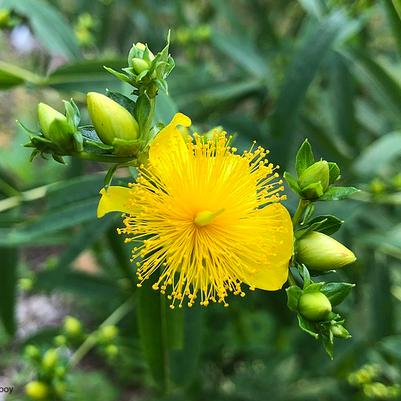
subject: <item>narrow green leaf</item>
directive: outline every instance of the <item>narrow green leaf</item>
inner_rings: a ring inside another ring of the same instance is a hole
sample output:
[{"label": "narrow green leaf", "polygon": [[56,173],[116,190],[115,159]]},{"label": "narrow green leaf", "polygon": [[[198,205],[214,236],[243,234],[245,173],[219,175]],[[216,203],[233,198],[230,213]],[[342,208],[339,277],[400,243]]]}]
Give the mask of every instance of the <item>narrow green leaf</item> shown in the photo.
[{"label": "narrow green leaf", "polygon": [[167,384],[169,379],[168,368],[168,351],[166,319],[166,305],[159,292],[153,290],[151,280],[146,280],[138,292],[138,302],[137,313],[140,341],[144,355],[155,383],[163,390],[167,389]]},{"label": "narrow green leaf", "polygon": [[213,44],[220,50],[250,73],[258,77],[266,77],[268,70],[267,62],[249,40],[248,42],[244,36],[238,37],[231,35],[226,35],[219,32],[214,32],[211,38],[212,38]]},{"label": "narrow green leaf", "polygon": [[364,176],[374,176],[382,172],[397,158],[401,155],[401,131],[396,131],[382,136],[365,148],[361,154],[356,160],[353,167],[358,174]]},{"label": "narrow green leaf", "polygon": [[301,315],[299,313],[297,316],[298,320],[298,324],[301,329],[316,339],[320,338],[319,337],[319,335],[316,329],[314,324],[310,322]]},{"label": "narrow green leaf", "polygon": [[340,176],[340,169],[336,163],[332,162],[328,162],[329,168],[329,183],[330,185],[335,183]]},{"label": "narrow green leaf", "polygon": [[298,305],[299,299],[302,294],[302,289],[299,287],[294,285],[294,286],[289,287],[286,289],[287,297],[287,305],[289,309],[293,311],[297,311],[298,309]]},{"label": "narrow green leaf", "polygon": [[339,283],[331,282],[329,283],[325,283],[321,289],[321,292],[325,294],[328,298],[333,306],[340,304],[347,296],[350,292],[353,287],[355,287],[355,284],[353,284],[342,282]]},{"label": "narrow green leaf", "polygon": [[[302,46],[297,50],[291,63],[287,71],[286,76],[278,97],[275,111],[272,117],[272,133],[280,138],[280,143],[290,143],[299,109],[302,103],[308,88],[313,80],[324,58],[339,38],[344,39],[342,33],[351,22],[344,13],[340,11],[328,16],[320,21],[316,28],[309,32],[307,37],[302,42]],[[289,158],[288,151],[285,155],[281,150],[282,158]]]},{"label": "narrow green leaf", "polygon": [[1,269],[1,280],[0,303],[0,318],[7,333],[12,336],[16,333],[16,320],[15,316],[16,294],[17,274],[18,256],[18,252],[16,248],[10,248],[0,247]]},{"label": "narrow green leaf", "polygon": [[286,181],[290,187],[294,192],[298,194],[300,191],[300,189],[296,178],[288,172],[286,171],[283,176]]},{"label": "narrow green leaf", "polygon": [[359,190],[353,187],[330,187],[319,199],[319,200],[324,201],[339,200],[346,199],[350,197],[357,192],[359,192]]},{"label": "narrow green leaf", "polygon": [[306,138],[300,147],[296,155],[296,160],[295,165],[298,176],[299,178],[303,172],[315,162],[315,159],[313,153],[312,147],[309,142]]},{"label": "narrow green leaf", "polygon": [[313,230],[321,232],[327,235],[330,235],[338,231],[341,227],[343,223],[343,221],[334,216],[330,215],[323,215],[316,217],[307,223],[312,225],[316,223],[322,223],[317,226],[316,225]]},{"label": "narrow green leaf", "polygon": [[396,5],[394,1],[391,2],[387,0],[382,0],[382,4],[385,9],[390,28],[391,28],[396,45],[397,44],[399,54],[401,57],[401,20],[399,15],[397,11]]}]

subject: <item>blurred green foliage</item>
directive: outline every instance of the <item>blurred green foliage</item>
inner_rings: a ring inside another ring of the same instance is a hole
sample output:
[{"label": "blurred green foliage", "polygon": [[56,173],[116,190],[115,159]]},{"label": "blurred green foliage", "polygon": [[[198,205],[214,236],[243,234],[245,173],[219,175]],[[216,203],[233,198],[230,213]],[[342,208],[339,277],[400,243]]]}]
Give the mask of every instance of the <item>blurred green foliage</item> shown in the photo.
[{"label": "blurred green foliage", "polygon": [[[62,98],[74,97],[84,110],[84,93],[91,90],[116,89],[128,93],[129,89],[105,72],[103,64],[117,69],[125,65],[125,55],[134,41],[143,41],[153,49],[162,49],[168,29],[172,30],[172,51],[177,64],[169,81],[169,96],[160,95],[156,106],[158,120],[166,123],[177,109],[190,116],[199,130],[221,125],[236,135],[236,145],[242,149],[254,139],[271,150],[271,160],[290,170],[297,149],[305,136],[314,144],[315,153],[342,166],[341,186],[352,184],[364,190],[352,200],[325,203],[324,214],[334,213],[347,222],[336,237],[357,253],[357,264],[338,273],[340,280],[359,283],[352,296],[342,307],[353,339],[337,343],[335,361],[329,361],[313,340],[298,330],[286,305],[284,292],[271,293],[258,291],[242,300],[233,300],[229,308],[209,307],[207,311],[195,309],[185,323],[186,343],[170,344],[162,360],[156,339],[150,339],[147,349],[156,363],[150,368],[169,376],[172,386],[169,398],[160,395],[143,362],[137,335],[146,324],[163,331],[163,323],[142,314],[137,325],[134,315],[144,300],[139,297],[136,305],[121,317],[117,359],[110,362],[104,354],[91,352],[70,376],[68,400],[100,399],[201,400],[332,400],[399,399],[401,356],[400,304],[401,300],[401,185],[400,181],[401,131],[401,8],[399,0],[359,1],[331,0],[175,1],[83,0],[63,1],[27,0],[0,0],[0,27],[0,88],[5,91],[0,93],[0,250],[1,264],[0,316],[3,323],[0,333],[0,386],[4,377],[17,388],[9,399],[22,400],[23,387],[33,372],[21,354],[25,344],[34,343],[43,350],[50,348],[60,330],[37,321],[35,329],[25,333],[21,311],[16,319],[16,309],[43,293],[61,299],[65,308],[81,317],[88,332],[93,332],[115,309],[133,296],[132,271],[128,251],[114,234],[117,222],[114,216],[97,221],[95,213],[104,166],[71,160],[66,167],[39,160],[28,163],[29,152],[20,146],[26,139],[14,122],[16,118],[35,121],[36,102],[43,99],[60,110]],[[359,373],[369,365],[377,367],[372,375]],[[286,206],[295,210],[295,199],[290,196]],[[9,373],[22,364],[27,366],[16,375]],[[67,312],[62,310],[57,325]]]}]

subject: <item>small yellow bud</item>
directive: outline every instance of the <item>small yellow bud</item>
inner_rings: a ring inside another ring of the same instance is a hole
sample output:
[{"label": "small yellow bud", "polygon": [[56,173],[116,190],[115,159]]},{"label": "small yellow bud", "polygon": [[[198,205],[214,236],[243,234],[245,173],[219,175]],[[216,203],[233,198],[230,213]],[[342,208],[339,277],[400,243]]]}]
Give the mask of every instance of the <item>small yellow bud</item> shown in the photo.
[{"label": "small yellow bud", "polygon": [[116,102],[104,95],[94,92],[89,92],[87,95],[87,101],[88,111],[96,131],[101,140],[106,144],[112,145],[115,138],[126,140],[133,140],[137,138],[139,133],[139,127],[137,122],[131,114],[126,109]]},{"label": "small yellow bud", "polygon": [[45,352],[45,353],[42,359],[42,366],[45,370],[49,371],[53,370],[56,366],[58,359],[58,354],[56,349],[50,349]]},{"label": "small yellow bud", "polygon": [[118,333],[118,328],[114,325],[109,325],[101,328],[100,327],[99,334],[99,340],[102,342],[107,343],[112,341],[117,337]]},{"label": "small yellow bud", "polygon": [[45,400],[48,396],[50,392],[49,390],[50,390],[48,385],[42,382],[38,381],[30,381],[25,387],[25,394],[33,400]]},{"label": "small yellow bud", "polygon": [[67,336],[72,338],[77,337],[82,333],[82,326],[80,321],[74,317],[71,316],[67,316],[64,320],[63,330]]},{"label": "small yellow bud", "polygon": [[44,136],[53,142],[62,144],[68,142],[73,132],[73,128],[69,125],[65,116],[53,108],[43,103],[38,103],[38,117],[40,126]]},{"label": "small yellow bud", "polygon": [[314,321],[318,321],[325,320],[329,314],[332,310],[331,304],[329,300],[323,293],[319,292],[314,292],[310,293],[305,293],[301,296],[299,300],[298,309],[301,315],[310,320]]},{"label": "small yellow bud", "polygon": [[319,232],[312,231],[299,239],[296,243],[296,256],[298,261],[304,264],[310,269],[318,271],[325,271],[338,269],[352,263],[356,260],[354,253],[339,242],[329,236]]}]

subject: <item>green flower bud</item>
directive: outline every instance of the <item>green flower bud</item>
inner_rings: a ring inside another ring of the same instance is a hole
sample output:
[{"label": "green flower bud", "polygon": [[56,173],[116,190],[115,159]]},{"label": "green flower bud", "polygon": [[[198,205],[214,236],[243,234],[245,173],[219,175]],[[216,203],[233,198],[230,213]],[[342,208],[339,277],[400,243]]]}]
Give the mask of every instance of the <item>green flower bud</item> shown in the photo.
[{"label": "green flower bud", "polygon": [[332,326],[331,325],[330,330],[334,337],[340,338],[344,338],[346,339],[351,337],[350,333],[341,325],[340,324],[336,324]]},{"label": "green flower bud", "polygon": [[70,316],[67,316],[64,320],[63,330],[67,336],[71,338],[75,338],[79,336],[82,332],[82,326],[80,321],[74,317]]},{"label": "green flower bud", "polygon": [[[144,57],[144,53],[146,49],[146,45],[140,42],[138,42],[135,44],[136,52],[136,56],[138,57],[140,56],[141,58]],[[155,57],[153,53],[148,49],[148,61],[153,61],[153,60]]]},{"label": "green flower bud", "polygon": [[300,176],[298,182],[302,192],[304,196],[308,199],[314,199],[320,197],[327,189],[329,185],[329,166],[327,161],[322,160],[315,163],[306,169],[304,171]]},{"label": "green flower bud", "polygon": [[109,325],[103,327],[99,329],[99,341],[102,343],[109,343],[115,339],[117,337],[118,333],[118,328],[114,325]]},{"label": "green flower bud", "polygon": [[137,73],[139,74],[146,70],[147,70],[150,68],[150,64],[144,60],[140,58],[133,58],[132,61],[132,66]]},{"label": "green flower bud", "polygon": [[386,188],[386,186],[384,182],[379,178],[374,178],[369,184],[369,189],[371,193],[378,194],[385,192]]},{"label": "green flower bud", "polygon": [[319,232],[312,231],[299,239],[296,243],[296,256],[298,261],[304,264],[310,269],[318,271],[325,271],[338,269],[352,263],[356,260],[354,253],[339,242],[329,236]]},{"label": "green flower bud", "polygon": [[88,111],[96,131],[101,140],[106,144],[112,145],[114,140],[114,139],[133,140],[137,139],[139,132],[139,127],[137,122],[131,114],[126,109],[116,102],[104,95],[94,92],[89,92],[87,95],[87,101]]},{"label": "green flower bud", "polygon": [[59,335],[54,338],[54,344],[57,346],[62,346],[66,345],[67,341],[66,337],[63,335]]},{"label": "green flower bud", "polygon": [[58,354],[56,349],[50,349],[45,352],[45,353],[42,359],[42,367],[47,371],[52,371],[56,366],[58,359]]},{"label": "green flower bud", "polygon": [[49,386],[45,383],[38,381],[30,381],[25,387],[25,394],[33,400],[45,400],[49,395],[50,391]]},{"label": "green flower bud", "polygon": [[26,357],[32,360],[39,360],[40,358],[40,353],[39,348],[33,345],[27,345],[24,350],[24,353]]},{"label": "green flower bud", "polygon": [[56,396],[63,397],[66,393],[66,383],[62,381],[58,380],[56,380],[53,385],[55,392],[58,395]]},{"label": "green flower bud", "polygon": [[63,366],[57,366],[55,370],[55,375],[56,377],[63,378],[65,376],[66,372],[66,368]]},{"label": "green flower bud", "polygon": [[42,132],[45,137],[53,142],[61,145],[65,145],[70,143],[71,139],[74,129],[68,122],[66,116],[65,116],[53,108],[43,103],[38,103],[38,116],[39,122]]},{"label": "green flower bud", "polygon": [[106,356],[111,359],[115,358],[118,355],[119,351],[117,346],[113,344],[109,344],[105,349]]},{"label": "green flower bud", "polygon": [[33,280],[30,278],[20,278],[18,282],[19,283],[19,287],[24,291],[28,291],[32,290],[33,286]]},{"label": "green flower bud", "polygon": [[10,20],[10,10],[2,8],[1,10],[0,8],[0,28],[7,26]]},{"label": "green flower bud", "polygon": [[310,293],[306,293],[302,294],[299,300],[298,309],[301,315],[310,320],[314,321],[318,321],[325,320],[329,314],[332,310],[331,304],[329,300],[323,293],[319,292],[314,292]]}]

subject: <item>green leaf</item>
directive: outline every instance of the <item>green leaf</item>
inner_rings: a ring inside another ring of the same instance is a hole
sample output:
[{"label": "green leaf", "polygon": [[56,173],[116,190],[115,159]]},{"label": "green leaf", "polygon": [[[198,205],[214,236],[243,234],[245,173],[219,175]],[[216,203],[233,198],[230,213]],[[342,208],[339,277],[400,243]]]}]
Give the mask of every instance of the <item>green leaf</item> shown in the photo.
[{"label": "green leaf", "polygon": [[265,78],[268,72],[268,68],[267,61],[261,56],[259,51],[243,36],[239,37],[236,36],[223,34],[219,32],[214,32],[211,38],[215,46],[238,64],[240,65],[251,74],[258,77]]},{"label": "green leaf", "polygon": [[330,332],[329,335],[322,335],[321,338],[324,348],[331,360],[333,360],[334,354],[334,344],[333,337]]},{"label": "green leaf", "polygon": [[302,293],[302,289],[299,287],[294,285],[294,286],[289,287],[286,289],[287,297],[287,305],[289,309],[293,311],[297,311],[298,310],[298,306],[299,298],[301,297]]},{"label": "green leaf", "polygon": [[314,324],[303,317],[302,315],[298,314],[297,316],[298,320],[298,324],[301,329],[302,330],[310,335],[316,339],[320,338],[319,337],[319,335]]},{"label": "green leaf", "polygon": [[315,283],[314,284],[313,282],[306,286],[304,286],[303,293],[310,293],[319,292],[324,284],[323,282]]},{"label": "green leaf", "polygon": [[340,176],[340,169],[336,163],[332,162],[328,162],[329,168],[329,185],[331,185],[335,183]]},{"label": "green leaf", "polygon": [[385,352],[388,355],[401,361],[401,335],[399,334],[395,334],[397,335],[393,335],[383,338],[379,343],[379,348]]},{"label": "green leaf", "polygon": [[173,347],[170,351],[170,358],[171,378],[175,384],[181,387],[186,386],[196,377],[200,359],[203,334],[203,317],[204,313],[199,305],[194,306],[190,309],[169,310],[169,317],[173,313],[177,313],[181,314],[183,326],[179,325],[176,327],[179,329],[173,332],[169,331],[170,337],[173,333],[177,338],[182,338],[182,346],[178,349]]},{"label": "green leaf", "polygon": [[[298,113],[307,91],[311,83],[315,77],[322,62],[327,54],[337,41],[337,39],[345,39],[342,34],[352,23],[344,13],[339,11],[321,20],[317,26],[312,31],[308,31],[307,37],[303,38],[301,47],[296,51],[292,61],[288,69],[276,104],[276,108],[272,118],[272,127],[271,132],[281,138],[279,143],[291,143],[291,137],[294,131],[294,127]],[[288,152],[284,154],[277,149],[278,153],[284,158],[289,156]]]},{"label": "green leaf", "polygon": [[14,336],[16,329],[15,307],[16,303],[17,268],[18,264],[18,252],[16,248],[0,247],[0,255],[2,267],[1,268],[1,280],[0,303],[0,318],[6,331],[10,336]]},{"label": "green leaf", "polygon": [[99,91],[99,88],[103,88],[106,87],[110,89],[121,90],[121,83],[113,78],[104,68],[104,64],[108,64],[115,68],[119,68],[123,65],[123,61],[118,59],[113,60],[86,60],[64,65],[55,70],[47,77],[46,84],[58,90],[69,91],[77,91],[84,93],[91,91]]},{"label": "green leaf", "polygon": [[32,27],[36,37],[52,54],[62,56],[68,59],[75,59],[81,57],[79,46],[74,33],[69,24],[64,17],[51,3],[41,0],[23,0],[19,1],[9,0],[2,0],[2,7],[11,9],[27,17]]},{"label": "green leaf", "polygon": [[317,223],[321,223],[316,226],[314,226],[313,230],[318,231],[327,235],[330,235],[338,231],[343,223],[343,221],[334,216],[330,215],[323,215],[316,217],[307,223],[313,225]]},{"label": "green leaf", "polygon": [[124,95],[118,92],[107,90],[106,91],[106,95],[129,111],[133,116],[134,114],[135,106],[135,102],[131,99]]},{"label": "green leaf", "polygon": [[167,387],[168,379],[168,349],[167,324],[165,298],[157,291],[153,290],[151,280],[146,280],[138,292],[138,300],[137,313],[140,341],[144,355],[155,383],[163,390]]},{"label": "green leaf", "polygon": [[350,197],[357,192],[359,192],[359,190],[353,187],[331,187],[318,199],[324,201],[339,200],[346,199]]},{"label": "green leaf", "polygon": [[321,289],[321,292],[327,296],[333,306],[340,304],[347,296],[350,292],[353,287],[355,287],[355,284],[345,283],[344,282],[338,283],[331,282],[329,283],[325,283]]},{"label": "green leaf", "polygon": [[401,155],[401,131],[397,131],[384,135],[372,143],[362,151],[361,155],[357,158],[353,166],[355,170],[359,175],[372,177],[381,173],[382,172]]},{"label": "green leaf", "polygon": [[314,164],[315,161],[312,148],[308,140],[306,138],[300,147],[296,155],[296,160],[295,165],[298,177],[300,177],[303,172],[309,167]]},{"label": "green leaf", "polygon": [[38,85],[45,79],[29,71],[14,65],[1,61],[0,62],[0,89],[6,89],[23,84],[29,83],[33,84]]},{"label": "green leaf", "polygon": [[398,14],[399,8],[397,11],[397,6],[399,7],[400,3],[396,4],[396,1],[392,1],[384,0],[382,3],[385,9],[388,21],[393,34],[393,37],[398,48],[399,55],[401,55],[401,22],[400,15]]},{"label": "green leaf", "polygon": [[300,189],[296,178],[292,175],[289,172],[285,171],[283,176],[286,181],[290,187],[294,192],[298,194],[300,191]]}]

